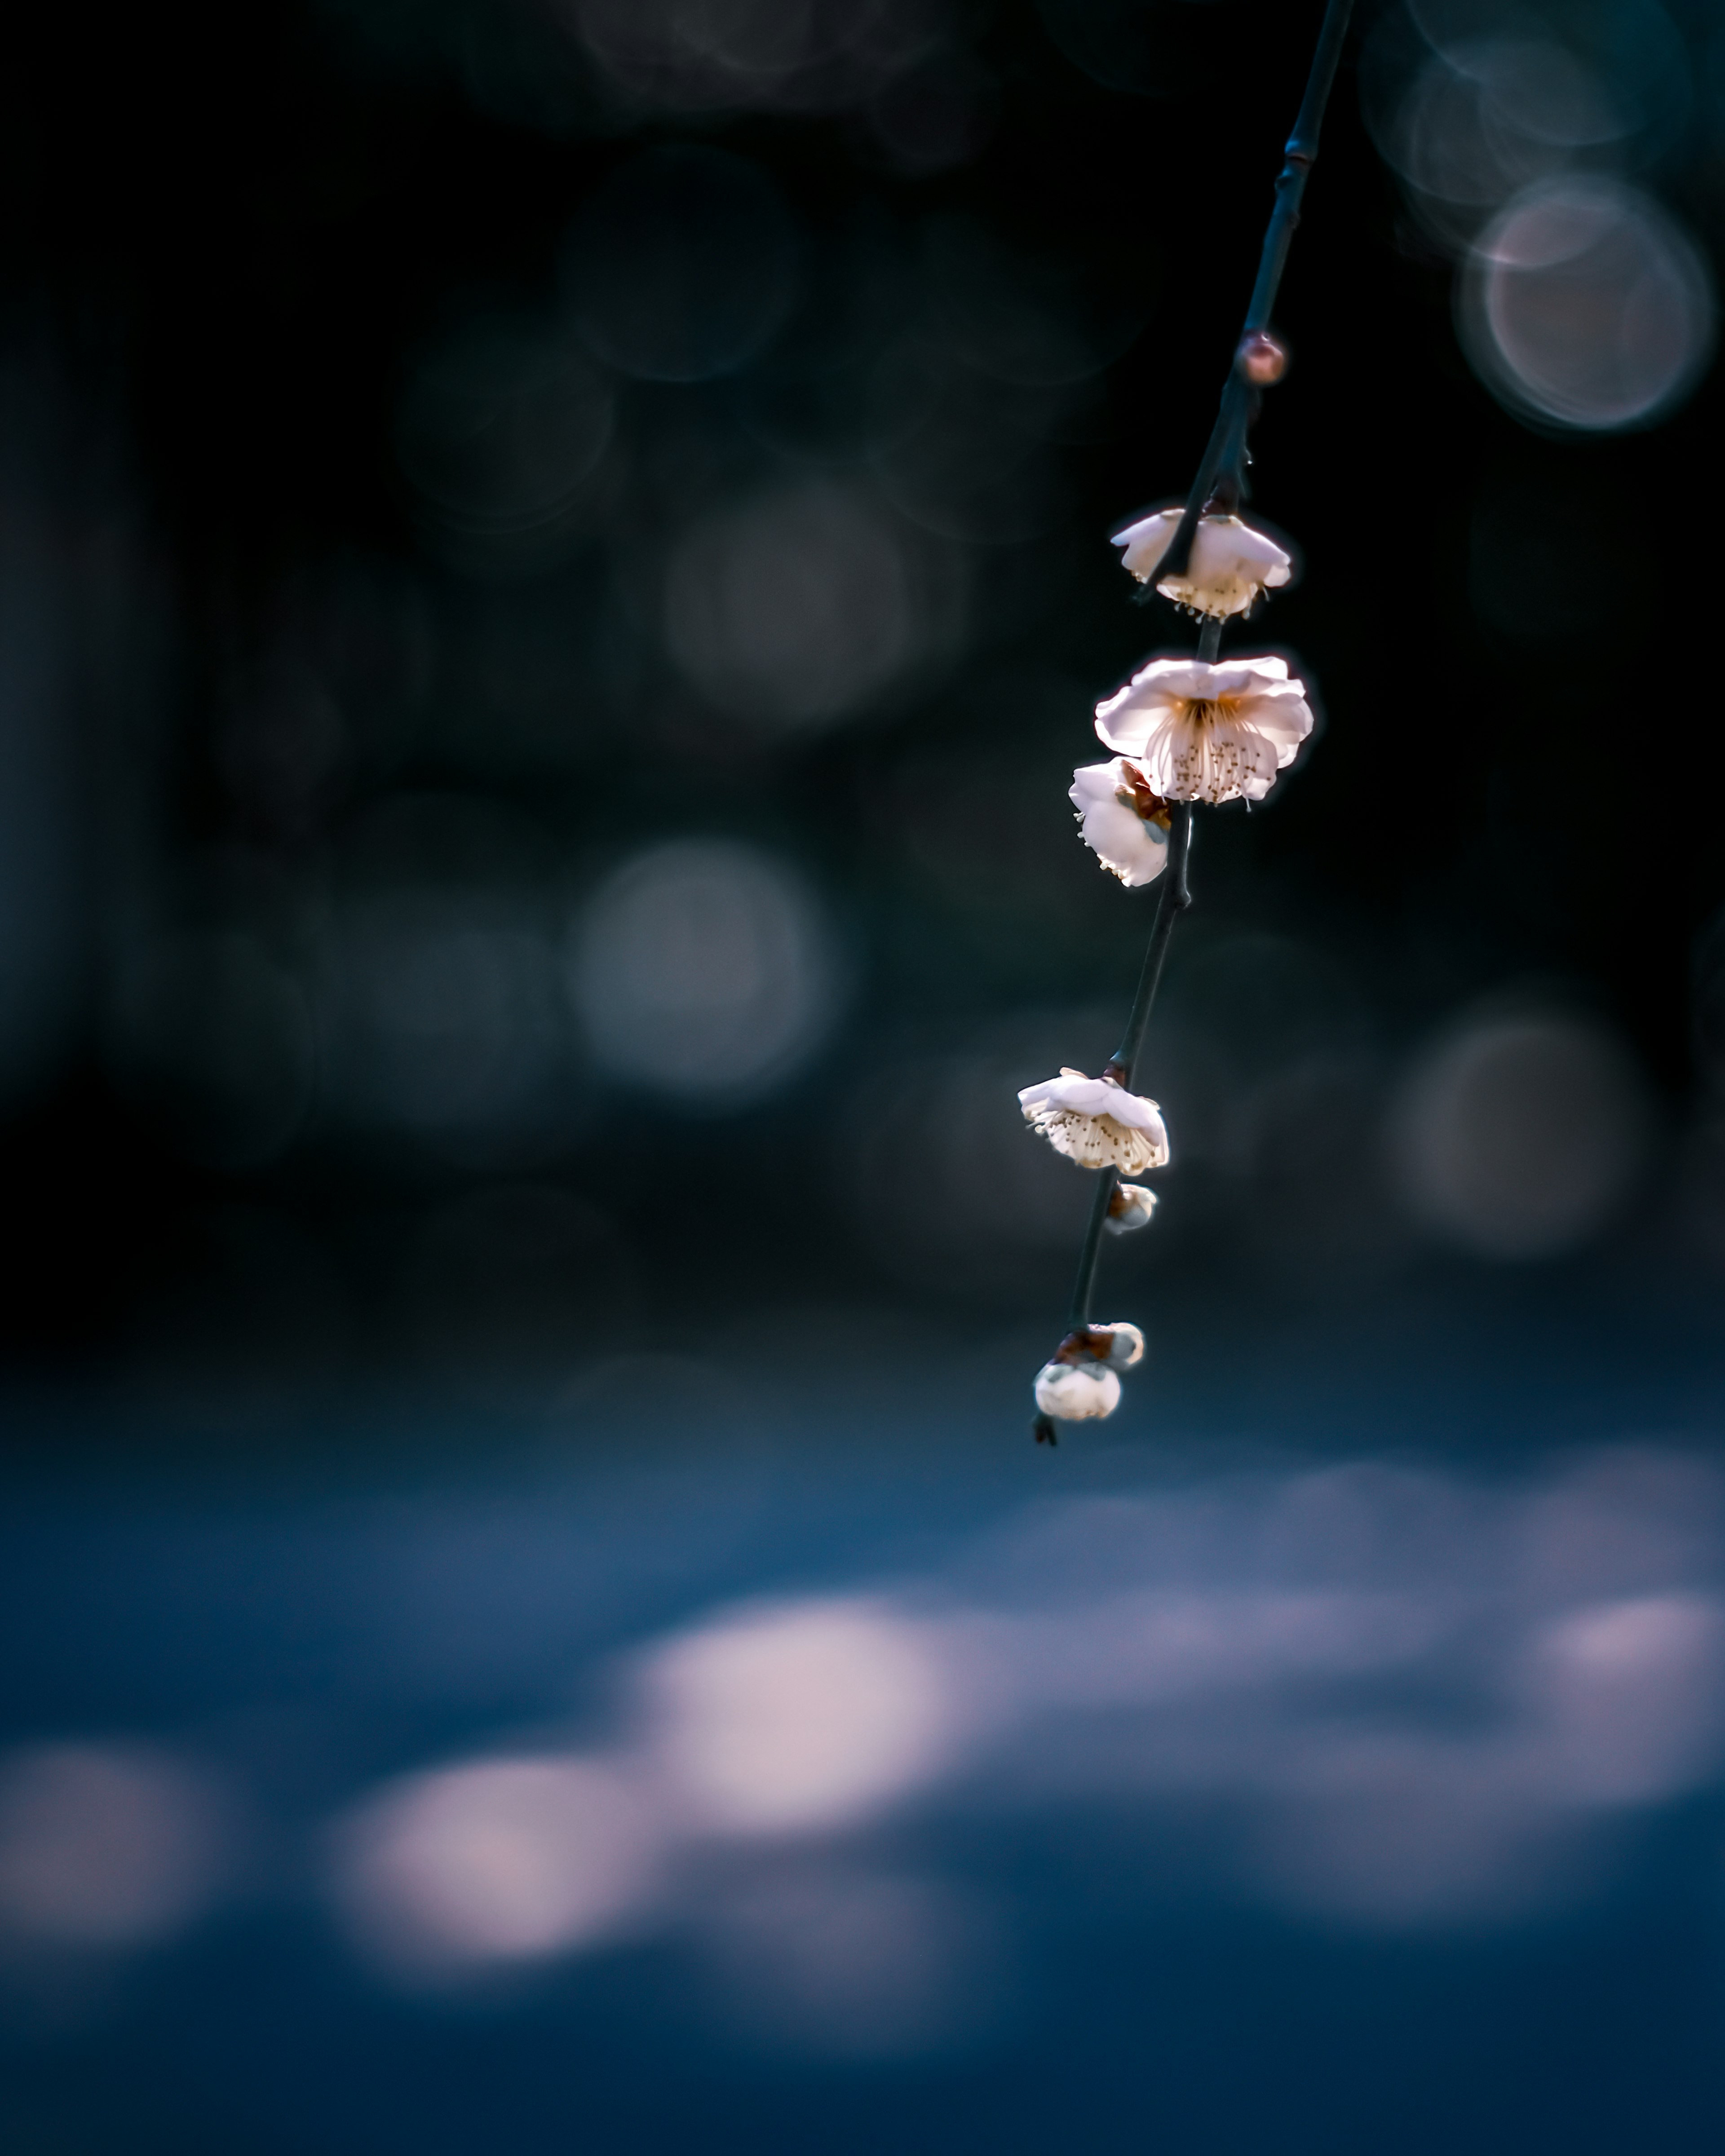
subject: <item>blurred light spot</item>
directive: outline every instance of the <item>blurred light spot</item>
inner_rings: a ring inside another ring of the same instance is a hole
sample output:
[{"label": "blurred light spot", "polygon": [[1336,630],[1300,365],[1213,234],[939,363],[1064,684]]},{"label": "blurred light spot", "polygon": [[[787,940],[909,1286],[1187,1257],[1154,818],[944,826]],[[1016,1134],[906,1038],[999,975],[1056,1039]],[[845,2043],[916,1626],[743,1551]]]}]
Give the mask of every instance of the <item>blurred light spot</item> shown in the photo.
[{"label": "blurred light spot", "polygon": [[665,632],[673,656],[690,680],[716,704],[762,727],[788,730],[829,723],[873,700],[892,682],[912,654],[912,604],[906,562],[886,522],[855,497],[832,488],[811,486],[781,491],[717,513],[696,525],[680,542],[670,562],[665,598]]},{"label": "blurred light spot", "polygon": [[1001,1941],[986,1912],[947,1884],[834,1866],[798,1866],[745,1883],[722,1897],[706,1923],[724,2020],[757,2041],[841,2057],[899,2057],[948,2046],[987,2022],[1002,2002]]},{"label": "blurred light spot", "polygon": [[552,524],[566,514],[595,469],[610,438],[613,413],[610,392],[566,331],[500,321],[475,323],[455,334],[422,361],[404,395],[395,429],[398,453],[406,474],[435,518],[460,530],[501,535]]},{"label": "blurred light spot", "polygon": [[773,1091],[816,1050],[836,1015],[839,983],[834,939],[814,893],[791,868],[748,846],[720,839],[663,843],[633,857],[594,894],[577,925],[570,977],[575,1003],[596,1059],[613,1074],[690,1102],[727,1105]]},{"label": "blurred light spot", "polygon": [[653,1890],[658,1854],[653,1822],[639,1792],[607,1768],[567,1758],[497,1759],[421,1774],[384,1790],[343,1825],[338,1835],[336,1889],[341,1907],[361,1941],[382,1964],[403,1975],[434,1978],[537,1961],[590,1947],[615,1933]]},{"label": "blurred light spot", "polygon": [[1534,1495],[1520,1528],[1517,1573],[1543,1601],[1561,1604],[1643,1597],[1717,1576],[1725,1557],[1725,1478],[1716,1466],[1694,1457],[1625,1447],[1589,1458]]},{"label": "blurred light spot", "polygon": [[1386,152],[1413,187],[1440,200],[1476,208],[1496,207],[1520,187],[1563,170],[1575,148],[1612,141],[1624,131],[1624,123],[1596,77],[1574,54],[1551,43],[1499,37],[1463,44],[1447,59],[1433,59],[1420,72],[1384,143]]},{"label": "blurred light spot", "polygon": [[300,1129],[312,1099],[316,1050],[309,1004],[299,984],[252,937],[229,932],[185,937],[152,950],[125,980],[116,1011],[112,1055],[127,1091],[168,1132],[177,1148],[193,1160],[224,1169],[254,1168],[280,1154]]},{"label": "blurred light spot", "polygon": [[612,173],[586,204],[572,233],[566,262],[567,281],[577,317],[596,353],[624,372],[651,380],[691,383],[732,372],[746,362],[783,325],[795,295],[798,249],[794,227],[775,188],[760,169],[726,151],[681,145],[646,150]]},{"label": "blurred light spot", "polygon": [[1725,1612],[1712,1598],[1681,1594],[1593,1605],[1553,1624],[1532,1645],[1531,1676],[1537,1705],[1549,1724],[1563,1793],[1574,1801],[1631,1804],[1660,1801],[1705,1780],[1717,1766],[1725,1722]]},{"label": "blurred light spot", "polygon": [[1394,1667],[1430,1644],[1444,1630],[1444,1614],[1424,1597],[1384,1593],[1212,1594],[1161,1589],[1096,1598],[1077,1612],[1032,1616],[1004,1645],[1012,1682],[1022,1701],[1095,1710],[1210,1697],[1284,1681],[1296,1676],[1338,1675]]},{"label": "blurred light spot", "polygon": [[1438,1233],[1479,1255],[1502,1260],[1545,1258],[1573,1249],[1599,1231],[1632,1188],[1646,1157],[1651,1118],[1640,1075],[1622,1045],[1601,1029],[1577,1019],[1532,1018],[1492,1020],[1471,1026],[1433,1051],[1409,1077],[1396,1121],[1404,1190],[1416,1215]]},{"label": "blurred light spot", "polygon": [[1710,278],[1700,255],[1676,222],[1651,198],[1615,182],[1568,177],[1529,189],[1510,203],[1479,238],[1458,293],[1459,320],[1471,358],[1486,384],[1510,407],[1579,429],[1604,430],[1634,425],[1659,416],[1692,388],[1712,352],[1714,304]]},{"label": "blurred light spot", "polygon": [[1396,133],[1397,164],[1414,187],[1441,201],[1481,208],[1496,206],[1528,179],[1556,171],[1565,161],[1562,153],[1546,145],[1492,136],[1486,132],[1480,85],[1438,60],[1424,69],[1410,92]]},{"label": "blurred light spot", "polygon": [[159,1752],[67,1743],[19,1750],[0,1762],[0,1929],[42,1946],[109,1950],[139,1948],[178,1931],[207,1905],[223,1853],[219,1808],[208,1784]]},{"label": "blurred light spot", "polygon": [[1275,1897],[1303,1910],[1374,1928],[1399,1929],[1515,1920],[1562,1898],[1572,1889],[1589,1854],[1582,1831],[1564,1834],[1551,1810],[1538,1761],[1522,1745],[1465,1744],[1425,1737],[1348,1734],[1291,1749],[1279,1768],[1255,1835],[1267,1884]]},{"label": "blurred light spot", "polygon": [[939,1666],[918,1629],[868,1601],[829,1599],[742,1613],[670,1641],[652,1656],[643,1674],[655,1752],[684,1803],[699,1822],[717,1833],[748,1836],[814,1831],[848,1825],[879,1812],[927,1781],[947,1763],[959,1714]]},{"label": "blurred light spot", "polygon": [[[1682,34],[1657,0],[1613,0],[1606,6],[1557,5],[1527,10],[1499,0],[1405,0],[1425,49],[1434,50],[1459,72],[1484,80],[1496,101],[1529,134],[1580,149],[1618,138],[1632,128],[1681,133],[1692,98],[1691,67]],[[1669,146],[1652,144],[1656,156]]]}]

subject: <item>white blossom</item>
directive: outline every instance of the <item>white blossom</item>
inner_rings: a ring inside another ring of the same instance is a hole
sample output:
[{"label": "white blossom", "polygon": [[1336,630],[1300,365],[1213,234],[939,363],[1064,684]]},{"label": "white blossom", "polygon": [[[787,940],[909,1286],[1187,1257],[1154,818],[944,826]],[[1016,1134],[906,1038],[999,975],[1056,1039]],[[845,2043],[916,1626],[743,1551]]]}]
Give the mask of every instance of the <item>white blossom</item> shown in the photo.
[{"label": "white blossom", "polygon": [[1019,1096],[1025,1119],[1058,1151],[1083,1166],[1097,1169],[1111,1165],[1127,1175],[1163,1165],[1169,1157],[1167,1133],[1158,1104],[1106,1079],[1091,1079],[1081,1071],[1064,1068],[1059,1077],[1020,1091]]},{"label": "white blossom", "polygon": [[[1192,611],[1219,618],[1247,613],[1265,589],[1286,585],[1291,572],[1291,556],[1266,535],[1232,515],[1204,515],[1197,521],[1186,574],[1158,581],[1157,588],[1165,596]],[[1123,547],[1123,565],[1141,582],[1148,582],[1171,545],[1183,511],[1176,506],[1136,522],[1115,536],[1114,543]]]},{"label": "white blossom", "polygon": [[1167,803],[1152,789],[1138,768],[1123,757],[1107,762],[1076,768],[1069,796],[1078,813],[1081,835],[1102,864],[1129,887],[1142,886],[1158,876],[1166,865],[1169,813]]},{"label": "white blossom", "polygon": [[1034,1388],[1036,1406],[1045,1414],[1058,1420],[1068,1421],[1103,1418],[1112,1414],[1119,1404],[1122,1393],[1120,1380],[1113,1370],[1103,1363],[1076,1364],[1055,1359],[1045,1364],[1038,1373]]},{"label": "white blossom", "polygon": [[1117,1235],[1129,1233],[1148,1224],[1158,1200],[1156,1194],[1144,1186],[1121,1182],[1111,1194],[1108,1213],[1103,1224],[1106,1232]]},{"label": "white blossom", "polygon": [[1314,721],[1301,681],[1291,676],[1283,660],[1268,656],[1213,663],[1188,657],[1153,660],[1123,689],[1096,708],[1096,730],[1104,743],[1138,767],[1149,788],[1165,799],[1218,803],[1237,798],[1260,800],[1308,735]]}]

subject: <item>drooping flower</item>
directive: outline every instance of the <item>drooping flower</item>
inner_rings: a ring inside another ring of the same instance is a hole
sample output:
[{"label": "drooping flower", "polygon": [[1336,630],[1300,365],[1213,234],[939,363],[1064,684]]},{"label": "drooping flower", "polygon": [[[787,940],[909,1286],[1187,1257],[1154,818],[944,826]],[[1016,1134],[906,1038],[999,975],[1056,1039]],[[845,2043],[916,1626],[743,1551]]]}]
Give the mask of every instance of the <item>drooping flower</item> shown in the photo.
[{"label": "drooping flower", "polygon": [[1157,1194],[1142,1185],[1120,1183],[1111,1195],[1108,1212],[1103,1224],[1106,1232],[1117,1235],[1132,1232],[1148,1224],[1158,1200]]},{"label": "drooping flower", "polygon": [[1268,656],[1213,663],[1188,657],[1153,660],[1123,689],[1096,708],[1096,729],[1102,742],[1136,764],[1151,790],[1165,799],[1218,803],[1234,798],[1262,799],[1281,769],[1291,762],[1314,722],[1301,681],[1291,676],[1283,660]]},{"label": "drooping flower", "polygon": [[1063,1068],[1059,1077],[1020,1091],[1019,1096],[1025,1119],[1058,1151],[1082,1166],[1098,1169],[1111,1165],[1127,1175],[1163,1165],[1168,1158],[1168,1136],[1158,1104],[1105,1078],[1091,1080],[1081,1071]]},{"label": "drooping flower", "polygon": [[[1233,515],[1204,515],[1198,521],[1185,574],[1158,581],[1157,588],[1164,596],[1194,613],[1222,618],[1247,613],[1265,589],[1286,585],[1291,572],[1291,557],[1271,539]],[[1114,543],[1123,547],[1123,564],[1140,583],[1149,582],[1172,543],[1183,511],[1177,506],[1136,522],[1115,536]]]},{"label": "drooping flower", "polygon": [[1077,767],[1069,796],[1078,812],[1081,835],[1101,863],[1130,888],[1147,885],[1160,875],[1166,864],[1170,813],[1168,803],[1152,789],[1142,772],[1125,757],[1116,757],[1109,762]]},{"label": "drooping flower", "polygon": [[1042,1413],[1058,1420],[1069,1421],[1105,1418],[1114,1412],[1122,1397],[1121,1381],[1114,1371],[1103,1363],[1074,1364],[1055,1359],[1045,1364],[1039,1373],[1033,1386],[1036,1404]]}]

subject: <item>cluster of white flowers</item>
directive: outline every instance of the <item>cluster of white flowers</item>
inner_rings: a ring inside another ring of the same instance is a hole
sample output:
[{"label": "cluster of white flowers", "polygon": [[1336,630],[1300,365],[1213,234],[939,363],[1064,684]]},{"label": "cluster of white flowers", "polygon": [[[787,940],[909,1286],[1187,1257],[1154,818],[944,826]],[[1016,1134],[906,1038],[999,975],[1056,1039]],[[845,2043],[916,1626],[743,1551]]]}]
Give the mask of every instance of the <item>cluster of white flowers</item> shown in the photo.
[{"label": "cluster of white flowers", "polygon": [[[1070,793],[1083,838],[1103,866],[1133,889],[1155,882],[1168,864],[1174,803],[1261,800],[1311,733],[1314,718],[1303,687],[1281,657],[1165,658],[1153,660],[1096,711],[1096,730],[1112,760],[1076,768]],[[1032,1128],[1079,1166],[1130,1177],[1166,1164],[1168,1138],[1158,1103],[1131,1091],[1113,1065],[1096,1080],[1073,1069],[1019,1093],[1023,1113]],[[1197,521],[1186,570],[1157,583],[1162,594],[1214,623],[1248,614],[1262,594],[1290,581],[1291,558],[1274,540],[1230,514],[1207,514]],[[1051,1439],[1053,1423],[1106,1417],[1121,1398],[1118,1373],[1142,1357],[1142,1337],[1133,1327],[1087,1327],[1073,1332],[1035,1380],[1040,1435]],[[1142,583],[1156,576],[1180,525],[1182,511],[1168,508],[1117,534],[1126,567]],[[1103,1229],[1118,1235],[1148,1224],[1157,1199],[1143,1185],[1122,1181],[1110,1192]]]},{"label": "cluster of white flowers", "polygon": [[[1172,803],[1261,800],[1310,733],[1313,721],[1303,685],[1276,656],[1219,662],[1170,657],[1153,660],[1096,711],[1096,734],[1116,754],[1111,762],[1077,767],[1070,793],[1084,840],[1106,867],[1132,888],[1154,881],[1166,864]],[[1265,590],[1287,582],[1291,557],[1272,541],[1233,516],[1208,516],[1197,525],[1188,573],[1158,587],[1168,596],[1215,619],[1246,613]],[[1181,512],[1168,509],[1117,534],[1126,564],[1142,581],[1151,577],[1173,539]]]}]

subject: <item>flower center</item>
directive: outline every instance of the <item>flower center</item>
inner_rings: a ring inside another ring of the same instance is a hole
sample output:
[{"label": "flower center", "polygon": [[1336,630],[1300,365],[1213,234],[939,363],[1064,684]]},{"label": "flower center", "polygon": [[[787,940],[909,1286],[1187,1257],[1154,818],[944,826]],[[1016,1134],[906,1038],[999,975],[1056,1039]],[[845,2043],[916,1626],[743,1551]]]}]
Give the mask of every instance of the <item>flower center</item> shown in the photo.
[{"label": "flower center", "polygon": [[1154,823],[1165,830],[1171,826],[1171,811],[1168,803],[1153,790],[1142,771],[1131,762],[1122,760],[1122,783],[1116,788],[1115,800],[1135,813],[1146,823]]}]

